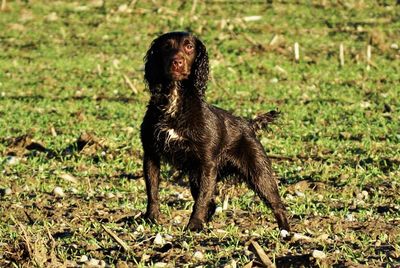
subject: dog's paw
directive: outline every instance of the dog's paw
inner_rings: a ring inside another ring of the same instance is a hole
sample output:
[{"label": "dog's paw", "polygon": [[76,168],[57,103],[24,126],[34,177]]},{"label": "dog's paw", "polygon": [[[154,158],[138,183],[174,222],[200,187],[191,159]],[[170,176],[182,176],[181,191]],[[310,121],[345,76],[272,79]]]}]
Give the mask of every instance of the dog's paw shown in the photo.
[{"label": "dog's paw", "polygon": [[203,221],[202,221],[199,219],[195,218],[191,218],[186,228],[187,230],[194,231],[201,231],[203,228]]},{"label": "dog's paw", "polygon": [[145,219],[150,222],[155,223],[159,220],[160,216],[160,211],[158,210],[148,210],[144,216]]}]

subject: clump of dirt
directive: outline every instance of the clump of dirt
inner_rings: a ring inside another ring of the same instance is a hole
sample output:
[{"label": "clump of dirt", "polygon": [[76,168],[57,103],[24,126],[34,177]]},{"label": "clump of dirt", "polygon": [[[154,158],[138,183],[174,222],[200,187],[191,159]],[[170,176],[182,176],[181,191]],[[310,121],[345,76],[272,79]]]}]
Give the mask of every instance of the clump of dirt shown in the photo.
[{"label": "clump of dirt", "polygon": [[69,145],[63,150],[62,151],[61,155],[66,155],[71,154],[75,152],[79,152],[81,154],[88,156],[96,156],[100,154],[104,154],[105,155],[109,151],[109,147],[107,144],[106,140],[104,139],[99,138],[92,134],[88,133],[85,132],[80,135],[77,140]]},{"label": "clump of dirt", "polygon": [[35,151],[48,153],[52,153],[52,151],[47,149],[43,144],[34,140],[33,139],[31,134],[25,134],[20,136],[11,138],[5,139],[5,143],[7,148],[5,152],[5,155],[10,156],[16,156],[20,157],[28,155],[31,151]]},{"label": "clump of dirt", "polygon": [[46,147],[42,142],[34,140],[31,134],[25,134],[20,136],[4,139],[3,143],[6,145],[5,156],[11,156],[24,157],[34,155],[39,152],[40,153],[46,153],[48,158],[54,158],[59,155],[63,156],[67,156],[77,152],[83,155],[93,157],[98,157],[99,155],[110,156],[112,157],[112,154],[109,154],[110,148],[105,139],[99,138],[92,134],[84,132],[76,140],[67,146],[63,149],[59,151],[52,150]]}]

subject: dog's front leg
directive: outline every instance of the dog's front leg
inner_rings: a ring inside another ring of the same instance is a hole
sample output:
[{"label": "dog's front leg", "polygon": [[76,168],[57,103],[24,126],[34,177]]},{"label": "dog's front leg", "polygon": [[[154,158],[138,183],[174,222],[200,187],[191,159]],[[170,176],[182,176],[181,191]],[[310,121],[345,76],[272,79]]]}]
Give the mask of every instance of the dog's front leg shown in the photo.
[{"label": "dog's front leg", "polygon": [[153,155],[145,153],[144,156],[143,166],[144,174],[146,185],[147,196],[148,198],[147,209],[145,217],[151,221],[156,221],[160,214],[159,196],[158,193],[159,189],[160,171],[160,160],[157,156],[153,154]]},{"label": "dog's front leg", "polygon": [[203,229],[203,223],[206,222],[210,214],[210,209],[215,209],[213,198],[214,193],[216,185],[217,170],[214,165],[210,165],[205,167],[203,166],[199,172],[190,177],[191,190],[193,197],[195,201],[192,214],[188,224],[187,229],[193,231],[197,231]]}]

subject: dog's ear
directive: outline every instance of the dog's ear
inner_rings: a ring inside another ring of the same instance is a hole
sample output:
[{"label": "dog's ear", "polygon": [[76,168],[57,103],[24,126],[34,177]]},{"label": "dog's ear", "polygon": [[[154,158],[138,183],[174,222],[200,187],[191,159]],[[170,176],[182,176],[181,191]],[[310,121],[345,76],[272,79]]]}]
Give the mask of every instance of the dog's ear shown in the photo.
[{"label": "dog's ear", "polygon": [[151,44],[149,49],[146,54],[144,58],[145,64],[145,73],[144,77],[149,89],[152,94],[156,93],[159,88],[160,88],[162,80],[162,72],[161,68],[162,64],[161,59],[162,61],[161,54],[160,56],[161,51],[160,47],[162,42],[161,37],[157,37]]},{"label": "dog's ear", "polygon": [[205,46],[200,40],[196,38],[196,52],[197,54],[191,69],[191,74],[189,79],[190,79],[192,84],[197,92],[196,93],[200,95],[199,96],[203,97],[204,96],[207,85],[209,73],[209,65],[208,54]]}]

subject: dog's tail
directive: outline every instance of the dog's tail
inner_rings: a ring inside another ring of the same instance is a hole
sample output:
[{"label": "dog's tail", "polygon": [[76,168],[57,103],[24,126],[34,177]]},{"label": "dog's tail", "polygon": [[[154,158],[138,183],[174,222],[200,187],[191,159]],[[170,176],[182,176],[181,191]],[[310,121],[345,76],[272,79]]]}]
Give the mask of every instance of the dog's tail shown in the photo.
[{"label": "dog's tail", "polygon": [[267,113],[259,115],[256,118],[249,120],[250,125],[256,132],[261,130],[264,129],[268,128],[268,126],[272,123],[276,121],[280,114],[280,112],[275,110],[272,110]]}]

